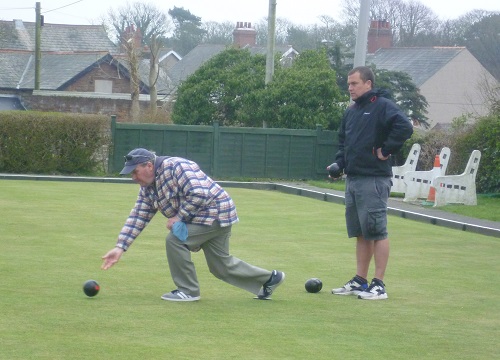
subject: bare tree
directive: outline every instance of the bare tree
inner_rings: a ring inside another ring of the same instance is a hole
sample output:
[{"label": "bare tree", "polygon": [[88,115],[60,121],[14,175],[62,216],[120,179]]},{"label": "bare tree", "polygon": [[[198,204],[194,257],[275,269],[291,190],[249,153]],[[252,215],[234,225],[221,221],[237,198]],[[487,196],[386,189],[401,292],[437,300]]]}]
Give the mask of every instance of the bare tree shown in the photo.
[{"label": "bare tree", "polygon": [[330,16],[326,15],[322,15],[318,17],[320,21],[324,26],[327,30],[328,29],[337,25],[338,23],[337,21]]},{"label": "bare tree", "polygon": [[139,100],[140,90],[140,82],[139,68],[142,51],[142,47],[140,43],[140,38],[139,31],[132,26],[128,30],[125,36],[128,38],[122,45],[126,53],[130,78],[131,104],[131,117],[133,123],[139,122],[140,110]]},{"label": "bare tree", "polygon": [[319,18],[323,26],[319,26],[315,28],[315,32],[321,39],[323,46],[323,40],[327,40],[327,43],[331,43],[334,40],[342,40],[342,43],[346,44],[346,40],[343,35],[343,31],[345,27],[331,17],[329,16],[323,15],[319,17]]},{"label": "bare tree", "polygon": [[[127,3],[124,7],[118,8],[117,10],[109,9],[107,18],[108,28],[112,29],[118,42],[125,50],[127,57],[131,79],[132,117],[133,121],[138,121],[140,113],[139,105],[140,83],[141,83],[139,70],[139,66],[142,58],[145,53],[149,53],[149,73],[148,80],[150,99],[150,110],[153,116],[156,116],[157,106],[157,82],[159,74],[158,57],[161,46],[160,39],[165,37],[171,29],[172,26],[168,16],[153,5],[139,2],[136,2],[131,4]],[[129,41],[130,37],[129,33],[131,29],[134,29],[134,41]]]},{"label": "bare tree", "polygon": [[104,20],[119,44],[123,39],[123,35],[128,27],[132,25],[139,29],[142,35],[141,44],[148,45],[153,37],[159,38],[168,34],[172,29],[172,24],[167,15],[153,5],[139,2],[128,3],[124,6],[117,9],[109,9],[107,18]]},{"label": "bare tree", "polygon": [[[402,0],[370,0],[370,20],[384,20],[388,21],[393,29],[395,41],[398,39],[398,29],[402,26],[401,13],[403,2]],[[342,0],[342,10],[341,17],[344,24],[352,28],[357,28],[359,20],[360,7],[359,0]]]},{"label": "bare tree", "polygon": [[342,0],[342,11],[340,16],[343,22],[346,24],[353,26],[357,26],[359,18],[360,6],[359,0]]},{"label": "bare tree", "polygon": [[149,62],[150,66],[149,77],[150,99],[150,111],[153,118],[157,116],[157,87],[156,85],[158,80],[159,74],[159,70],[158,57],[160,49],[160,45],[156,35],[152,35],[150,43],[150,57]]},{"label": "bare tree", "polygon": [[203,43],[210,44],[219,44],[230,45],[233,40],[233,32],[235,25],[234,23],[228,21],[220,23],[212,21],[202,23],[202,27],[205,32],[203,38]]},{"label": "bare tree", "polygon": [[[490,74],[484,71],[479,77],[474,87],[476,93],[479,94],[479,98],[473,98],[470,93],[466,96],[469,107],[471,109],[463,118],[479,118],[488,114],[497,116],[500,115],[500,83],[496,79],[492,79]],[[487,113],[484,113],[486,109]]]},{"label": "bare tree", "polygon": [[[405,0],[371,0],[370,7],[370,20],[385,20],[389,22],[393,30],[394,39],[394,43],[399,46],[412,46],[417,36],[424,32],[432,31],[440,25],[437,17],[430,8],[415,0],[403,1]],[[359,18],[359,0],[343,0],[343,4],[342,17],[346,25],[357,26]]]},{"label": "bare tree", "polygon": [[401,20],[399,28],[399,46],[415,46],[415,39],[419,33],[431,32],[437,27],[438,19],[431,9],[417,1],[412,0],[407,3],[402,3],[399,11]]},{"label": "bare tree", "polygon": [[[275,37],[276,45],[289,45],[287,43],[288,29],[294,25],[287,19],[278,17],[276,20],[275,29]],[[256,23],[254,26],[257,32],[257,43],[261,45],[267,44],[268,30],[268,25],[267,18],[265,18]]]}]

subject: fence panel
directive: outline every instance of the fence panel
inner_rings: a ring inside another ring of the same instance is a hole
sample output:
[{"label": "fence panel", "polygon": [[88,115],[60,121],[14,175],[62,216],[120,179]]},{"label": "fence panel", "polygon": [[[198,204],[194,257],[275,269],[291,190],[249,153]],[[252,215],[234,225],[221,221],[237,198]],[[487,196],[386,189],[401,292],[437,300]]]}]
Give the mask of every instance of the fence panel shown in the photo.
[{"label": "fence panel", "polygon": [[113,119],[112,124],[113,147],[110,155],[109,172],[114,173],[119,171],[123,165],[123,156],[136,147],[143,147],[156,152],[159,155],[180,156],[196,161],[205,172],[214,177],[223,178],[268,178],[291,179],[313,179],[326,177],[326,166],[330,164],[337,149],[337,133],[333,131],[324,131],[319,127],[315,130],[302,130],[221,127],[216,123],[212,126],[167,125],[117,123]]}]

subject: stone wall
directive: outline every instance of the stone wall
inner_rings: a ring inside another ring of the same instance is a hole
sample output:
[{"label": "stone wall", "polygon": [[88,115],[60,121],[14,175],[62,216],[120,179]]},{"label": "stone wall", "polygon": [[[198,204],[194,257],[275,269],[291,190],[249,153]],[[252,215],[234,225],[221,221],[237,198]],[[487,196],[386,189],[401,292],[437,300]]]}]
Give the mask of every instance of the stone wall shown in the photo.
[{"label": "stone wall", "polygon": [[[116,115],[118,122],[131,122],[130,113],[130,109],[131,103],[130,98],[130,94],[102,94],[82,92],[47,91],[42,90],[31,93],[26,92],[17,94],[26,110],[78,113],[110,115]],[[149,95],[141,95],[140,104],[141,112],[147,113],[149,110]],[[159,107],[162,104],[158,102]]]}]

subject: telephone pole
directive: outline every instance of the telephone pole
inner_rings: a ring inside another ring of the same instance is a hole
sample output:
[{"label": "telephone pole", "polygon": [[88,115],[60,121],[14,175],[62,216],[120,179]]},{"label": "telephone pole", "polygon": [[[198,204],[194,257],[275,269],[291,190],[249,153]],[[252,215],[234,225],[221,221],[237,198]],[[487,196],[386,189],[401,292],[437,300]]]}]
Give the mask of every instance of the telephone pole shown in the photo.
[{"label": "telephone pole", "polygon": [[40,2],[36,2],[36,18],[35,41],[35,77],[34,90],[40,90],[40,78],[41,56],[41,25],[42,27],[41,20],[41,7]]},{"label": "telephone pole", "polygon": [[275,36],[276,10],[276,6],[277,0],[269,0],[268,26],[267,52],[266,63],[266,73],[265,82],[266,86],[272,79],[274,70]]},{"label": "telephone pole", "polygon": [[[269,84],[272,80],[274,72],[274,66],[275,44],[275,34],[276,12],[276,0],[269,0],[268,23],[267,49],[266,58],[266,64],[265,85]],[[263,124],[263,128],[267,128],[267,123],[264,119]]]},{"label": "telephone pole", "polygon": [[369,16],[370,8],[370,0],[359,0],[360,4],[360,10],[358,27],[358,31],[356,41],[354,60],[354,67],[361,66],[365,66],[366,62],[367,45],[368,35]]}]

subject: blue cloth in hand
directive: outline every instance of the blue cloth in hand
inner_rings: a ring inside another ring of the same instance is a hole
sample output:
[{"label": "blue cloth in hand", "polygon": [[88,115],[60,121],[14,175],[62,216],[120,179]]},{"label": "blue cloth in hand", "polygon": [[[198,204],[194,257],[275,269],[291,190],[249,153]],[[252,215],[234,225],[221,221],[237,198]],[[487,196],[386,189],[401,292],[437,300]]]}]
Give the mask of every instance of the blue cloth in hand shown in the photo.
[{"label": "blue cloth in hand", "polygon": [[173,234],[180,240],[185,242],[188,236],[188,232],[187,227],[185,223],[181,221],[178,221],[174,223],[172,229]]}]

